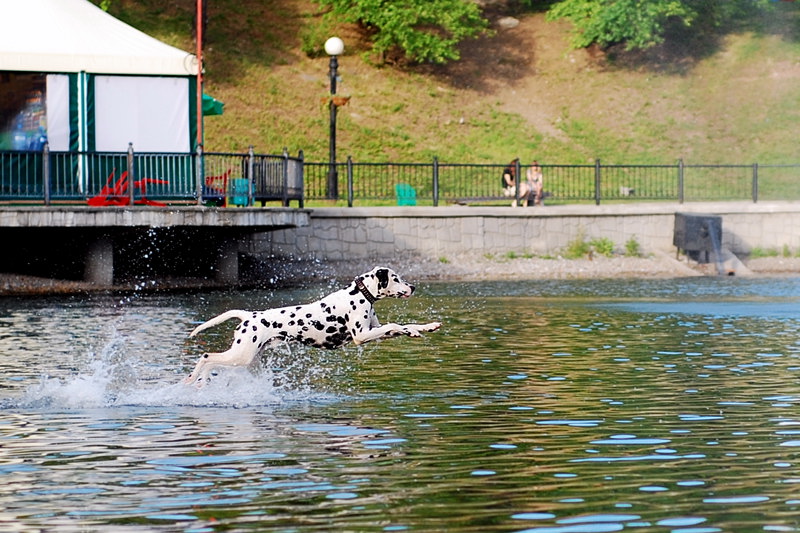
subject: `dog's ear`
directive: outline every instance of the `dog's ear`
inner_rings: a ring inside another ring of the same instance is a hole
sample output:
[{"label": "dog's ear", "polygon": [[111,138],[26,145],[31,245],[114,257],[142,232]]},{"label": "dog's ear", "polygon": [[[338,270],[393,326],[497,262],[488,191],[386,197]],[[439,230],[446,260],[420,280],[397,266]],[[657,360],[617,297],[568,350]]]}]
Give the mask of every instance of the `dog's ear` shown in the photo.
[{"label": "dog's ear", "polygon": [[376,269],[375,274],[379,282],[379,288],[387,288],[389,281],[389,270],[385,268],[381,268],[377,270]]}]

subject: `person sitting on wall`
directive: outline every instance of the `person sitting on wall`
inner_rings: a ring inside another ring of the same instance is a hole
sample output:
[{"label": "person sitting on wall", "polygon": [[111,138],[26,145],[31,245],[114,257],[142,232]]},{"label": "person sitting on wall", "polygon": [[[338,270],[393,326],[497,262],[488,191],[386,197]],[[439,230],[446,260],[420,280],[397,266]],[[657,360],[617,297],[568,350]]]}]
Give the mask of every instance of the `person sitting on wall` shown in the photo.
[{"label": "person sitting on wall", "polygon": [[533,200],[533,205],[543,205],[543,174],[541,168],[536,160],[534,160],[532,165],[528,168],[527,172],[528,192],[529,198]]},{"label": "person sitting on wall", "polygon": [[514,159],[503,169],[502,178],[502,185],[505,190],[505,195],[508,196],[508,189],[515,189],[516,183],[515,181],[516,167],[519,159]]}]

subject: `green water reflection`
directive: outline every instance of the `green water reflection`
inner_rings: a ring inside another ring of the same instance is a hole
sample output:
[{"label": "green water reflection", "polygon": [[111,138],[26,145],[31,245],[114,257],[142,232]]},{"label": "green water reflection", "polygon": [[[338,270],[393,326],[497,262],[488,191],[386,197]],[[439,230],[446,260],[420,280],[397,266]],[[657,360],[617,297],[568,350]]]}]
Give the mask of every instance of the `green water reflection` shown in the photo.
[{"label": "green water reflection", "polygon": [[[318,296],[324,286],[300,292],[188,295],[116,302],[4,301],[7,317],[0,325],[4,419],[0,424],[0,520],[24,529],[125,527],[130,529],[300,531],[686,531],[793,531],[800,528],[800,383],[800,280],[793,279],[437,284],[421,287],[418,298],[377,304],[383,322],[443,321],[443,329],[422,339],[398,339],[332,352],[301,349],[281,350],[266,359],[264,372],[255,376],[239,372],[219,376],[206,391],[188,390],[176,384],[201,348],[183,337],[196,323],[227,307],[258,307]],[[64,332],[26,331],[43,316],[61,312]],[[202,340],[202,349],[226,346],[233,323]],[[114,323],[111,333],[98,319]]]}]

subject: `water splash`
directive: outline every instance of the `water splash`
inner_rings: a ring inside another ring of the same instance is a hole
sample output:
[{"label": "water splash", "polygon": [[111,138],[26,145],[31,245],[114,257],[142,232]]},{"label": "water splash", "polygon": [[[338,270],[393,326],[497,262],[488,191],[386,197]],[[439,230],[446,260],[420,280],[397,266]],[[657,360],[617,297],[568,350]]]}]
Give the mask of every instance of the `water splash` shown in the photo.
[{"label": "water splash", "polygon": [[[301,402],[331,402],[337,397],[316,387],[318,381],[331,371],[326,362],[320,364],[309,351],[299,350],[295,352],[281,350],[271,353],[257,369],[236,368],[222,369],[204,388],[183,384],[184,370],[159,364],[137,355],[124,335],[113,329],[109,339],[98,353],[87,352],[84,362],[74,362],[75,369],[65,376],[41,375],[38,382],[26,388],[20,399],[12,401],[10,407],[25,408],[40,408],[77,409],[129,406],[161,407],[165,406],[226,407],[238,408]],[[174,358],[165,356],[157,359],[167,362]]]}]

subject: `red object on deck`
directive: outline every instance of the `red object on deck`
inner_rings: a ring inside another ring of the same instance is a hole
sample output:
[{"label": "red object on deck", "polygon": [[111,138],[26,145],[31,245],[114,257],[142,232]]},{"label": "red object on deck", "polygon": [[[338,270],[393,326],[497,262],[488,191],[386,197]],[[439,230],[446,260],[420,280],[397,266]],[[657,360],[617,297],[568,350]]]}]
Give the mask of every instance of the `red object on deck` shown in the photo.
[{"label": "red object on deck", "polygon": [[[105,185],[98,194],[87,201],[88,205],[97,207],[104,206],[123,206],[130,205],[130,196],[128,192],[129,182],[127,177],[128,173],[124,172],[118,180],[114,183],[114,177],[115,171],[112,171]],[[145,196],[147,184],[168,184],[169,182],[165,180],[146,178],[132,182],[133,186],[141,192],[140,198],[136,199],[134,203],[137,205],[145,205],[166,207],[165,203],[147,199]]]}]

